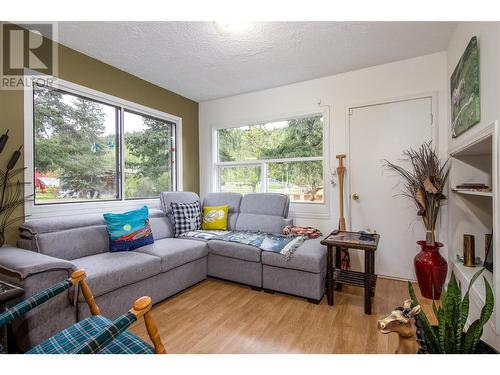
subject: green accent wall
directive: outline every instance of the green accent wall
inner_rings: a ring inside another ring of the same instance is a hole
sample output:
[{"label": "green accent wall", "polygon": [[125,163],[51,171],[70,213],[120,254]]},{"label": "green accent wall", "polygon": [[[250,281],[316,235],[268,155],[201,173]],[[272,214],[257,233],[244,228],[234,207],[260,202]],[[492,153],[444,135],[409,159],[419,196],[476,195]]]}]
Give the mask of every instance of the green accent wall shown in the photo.
[{"label": "green accent wall", "polygon": [[[189,99],[153,84],[63,45],[58,44],[58,77],[68,81],[174,115],[182,118],[183,186],[185,191],[199,192],[199,152],[198,129],[198,103]],[[24,106],[23,91],[12,91],[0,90],[0,131],[2,135],[6,129],[10,129],[9,134],[9,142],[0,157],[0,167],[4,168],[13,151],[23,144],[24,136]],[[6,243],[15,244],[18,236],[18,224],[14,224],[6,230]],[[19,210],[13,215],[22,215],[23,211]],[[25,160],[20,160],[17,165],[22,166]],[[164,69],[169,69],[167,64]]]}]

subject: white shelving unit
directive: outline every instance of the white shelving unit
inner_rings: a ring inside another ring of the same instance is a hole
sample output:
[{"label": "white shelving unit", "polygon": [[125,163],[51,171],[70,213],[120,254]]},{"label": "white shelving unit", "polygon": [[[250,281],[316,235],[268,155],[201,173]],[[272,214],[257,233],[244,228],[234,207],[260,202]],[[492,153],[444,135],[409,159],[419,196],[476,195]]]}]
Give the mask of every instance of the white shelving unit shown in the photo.
[{"label": "white shelving unit", "polygon": [[[449,234],[448,238],[449,248],[449,262],[463,289],[468,286],[473,276],[481,268],[477,267],[466,267],[461,263],[457,261],[456,255],[463,253],[463,234],[471,234],[475,235],[475,252],[483,261],[485,257],[485,235],[493,232],[493,242],[494,268],[492,272],[486,270],[482,273],[492,287],[495,297],[495,306],[493,315],[484,331],[483,340],[500,350],[500,241],[499,214],[498,153],[499,147],[498,122],[496,121],[483,130],[468,138],[450,151],[451,169],[449,179]],[[478,317],[485,300],[485,289],[484,280],[481,276],[471,289],[470,317],[474,320]],[[460,189],[454,187],[463,183],[483,183],[492,188],[489,192]]]},{"label": "white shelving unit", "polygon": [[452,189],[453,192],[458,194],[471,195],[489,197],[493,197],[493,193],[491,192],[487,192],[470,190]]}]

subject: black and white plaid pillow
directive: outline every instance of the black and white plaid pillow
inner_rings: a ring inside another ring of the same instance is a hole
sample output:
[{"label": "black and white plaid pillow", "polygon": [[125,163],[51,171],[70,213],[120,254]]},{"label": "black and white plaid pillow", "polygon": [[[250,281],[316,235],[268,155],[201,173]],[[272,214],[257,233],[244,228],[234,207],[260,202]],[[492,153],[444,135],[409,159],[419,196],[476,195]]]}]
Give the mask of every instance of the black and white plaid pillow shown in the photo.
[{"label": "black and white plaid pillow", "polygon": [[171,202],[171,208],[174,228],[175,230],[175,237],[177,237],[181,234],[185,232],[197,230],[201,229],[201,216],[199,200],[191,203],[179,203]]}]

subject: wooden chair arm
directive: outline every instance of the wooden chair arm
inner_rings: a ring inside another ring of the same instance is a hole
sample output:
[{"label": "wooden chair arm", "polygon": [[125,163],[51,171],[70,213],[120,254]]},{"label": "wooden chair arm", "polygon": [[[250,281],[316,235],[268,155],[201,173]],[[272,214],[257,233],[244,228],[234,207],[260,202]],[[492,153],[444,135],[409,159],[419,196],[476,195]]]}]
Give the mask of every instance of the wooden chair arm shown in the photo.
[{"label": "wooden chair arm", "polygon": [[151,315],[152,301],[149,296],[145,296],[140,298],[135,301],[132,308],[129,312],[135,315],[137,318],[144,317],[145,325],[149,336],[154,346],[155,352],[157,354],[166,354],[166,350],[163,344],[157,328]]},{"label": "wooden chair arm", "polygon": [[95,301],[93,294],[85,279],[86,275],[84,268],[79,270],[75,271],[70,275],[70,280],[75,286],[79,285],[82,291],[83,296],[85,300],[88,305],[92,315],[94,316],[101,315],[100,309]]}]

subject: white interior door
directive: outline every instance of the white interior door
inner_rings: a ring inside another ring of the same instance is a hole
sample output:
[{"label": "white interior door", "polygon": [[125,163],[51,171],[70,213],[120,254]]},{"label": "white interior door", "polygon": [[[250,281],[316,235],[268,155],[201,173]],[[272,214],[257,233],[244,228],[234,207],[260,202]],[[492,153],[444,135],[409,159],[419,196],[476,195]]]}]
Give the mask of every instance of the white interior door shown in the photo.
[{"label": "white interior door", "polygon": [[368,229],[376,230],[381,236],[376,258],[375,269],[377,274],[395,278],[414,279],[413,259],[417,252],[416,240],[425,239],[425,231],[412,202],[404,197],[399,196],[399,178],[384,167],[384,160],[402,163],[402,151],[411,147],[417,149],[422,143],[432,139],[432,97],[421,98],[350,109],[349,144],[349,165],[350,193],[349,200],[351,227],[354,231]]}]

